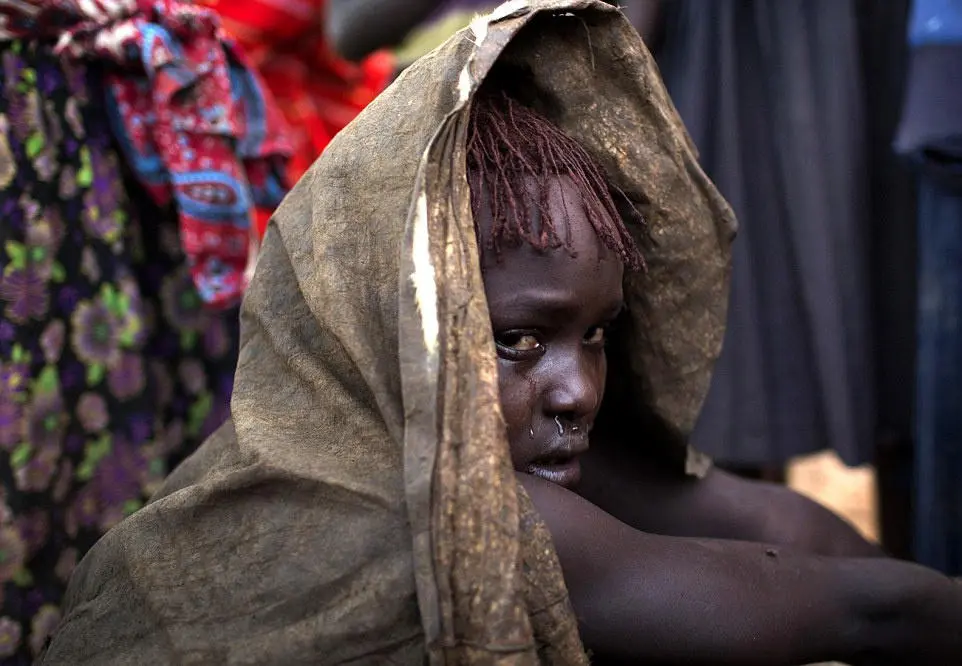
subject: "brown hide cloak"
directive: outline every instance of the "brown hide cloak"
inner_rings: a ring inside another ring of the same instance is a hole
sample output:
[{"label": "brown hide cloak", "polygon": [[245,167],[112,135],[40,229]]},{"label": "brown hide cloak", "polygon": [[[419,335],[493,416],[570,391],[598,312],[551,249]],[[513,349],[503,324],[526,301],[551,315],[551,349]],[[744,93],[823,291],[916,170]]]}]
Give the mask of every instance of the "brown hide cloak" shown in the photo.
[{"label": "brown hide cloak", "polygon": [[706,390],[723,329],[733,215],[696,163],[696,155],[643,43],[619,11],[596,0],[512,0],[417,62],[338,137],[277,210],[242,310],[243,341],[232,406],[233,418],[169,479],[159,497],[104,537],[79,566],[71,583],[64,620],[43,658],[42,664],[484,664],[587,663],[550,539],[513,475],[499,406],[495,356],[465,177],[465,139],[469,105],[480,83],[501,67],[517,73],[533,103],[595,155],[648,221],[632,228],[648,263],[647,273],[627,276],[628,333],[611,351],[610,375],[638,408],[618,415],[628,428],[642,429],[689,474],[701,471],[705,462],[686,451],[686,440]]}]

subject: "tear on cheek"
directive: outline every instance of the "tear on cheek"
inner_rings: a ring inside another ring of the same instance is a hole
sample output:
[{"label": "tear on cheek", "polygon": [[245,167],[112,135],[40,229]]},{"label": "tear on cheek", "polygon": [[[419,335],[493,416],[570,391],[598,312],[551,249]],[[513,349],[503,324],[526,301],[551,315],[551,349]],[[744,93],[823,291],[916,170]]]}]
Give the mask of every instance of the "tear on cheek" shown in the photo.
[{"label": "tear on cheek", "polygon": [[499,393],[502,412],[504,417],[509,438],[513,441],[518,440],[522,437],[526,440],[531,439],[538,402],[537,397],[537,383],[525,373],[518,372],[516,364],[508,362],[499,362]]}]

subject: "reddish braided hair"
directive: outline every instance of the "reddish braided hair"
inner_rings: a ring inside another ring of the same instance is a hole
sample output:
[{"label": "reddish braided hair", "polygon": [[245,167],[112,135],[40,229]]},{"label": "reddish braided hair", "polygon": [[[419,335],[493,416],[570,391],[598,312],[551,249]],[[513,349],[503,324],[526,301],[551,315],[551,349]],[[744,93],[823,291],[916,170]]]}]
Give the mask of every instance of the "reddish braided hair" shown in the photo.
[{"label": "reddish braided hair", "polygon": [[[502,247],[527,243],[541,251],[561,247],[570,248],[570,233],[564,220],[553,220],[548,207],[548,179],[563,176],[570,178],[581,197],[586,215],[601,242],[618,256],[629,271],[644,268],[644,260],[634,240],[628,231],[613,199],[611,186],[602,167],[584,148],[541,114],[517,101],[504,92],[481,90],[473,103],[469,123],[467,147],[468,177],[476,231],[480,242],[500,256]],[[492,222],[488,238],[482,239],[477,225],[483,201],[489,202]],[[538,186],[533,191],[530,185],[533,181]],[[563,240],[558,230],[564,230]],[[538,200],[531,202],[534,193]]]}]

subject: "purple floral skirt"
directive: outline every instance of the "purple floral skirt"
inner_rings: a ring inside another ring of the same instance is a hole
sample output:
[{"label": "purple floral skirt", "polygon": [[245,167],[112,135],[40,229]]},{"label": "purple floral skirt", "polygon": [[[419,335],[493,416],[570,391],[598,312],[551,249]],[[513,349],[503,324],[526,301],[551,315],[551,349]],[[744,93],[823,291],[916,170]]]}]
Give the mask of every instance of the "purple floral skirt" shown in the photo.
[{"label": "purple floral skirt", "polygon": [[96,72],[61,62],[48,48],[27,42],[0,43],[0,482],[0,664],[29,664],[59,620],[59,604],[74,565],[105,531],[141,506],[170,470],[226,418],[238,347],[237,310],[215,314],[204,309],[186,270],[173,213],[157,209],[126,177],[112,141]]}]

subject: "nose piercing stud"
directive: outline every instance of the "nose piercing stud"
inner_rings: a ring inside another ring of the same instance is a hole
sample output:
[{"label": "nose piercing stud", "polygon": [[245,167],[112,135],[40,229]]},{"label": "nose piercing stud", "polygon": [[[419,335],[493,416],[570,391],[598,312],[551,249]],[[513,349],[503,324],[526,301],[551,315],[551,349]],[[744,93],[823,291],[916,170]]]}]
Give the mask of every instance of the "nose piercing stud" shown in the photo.
[{"label": "nose piercing stud", "polygon": [[529,438],[534,439],[535,435],[534,431],[532,426],[529,426]]}]

